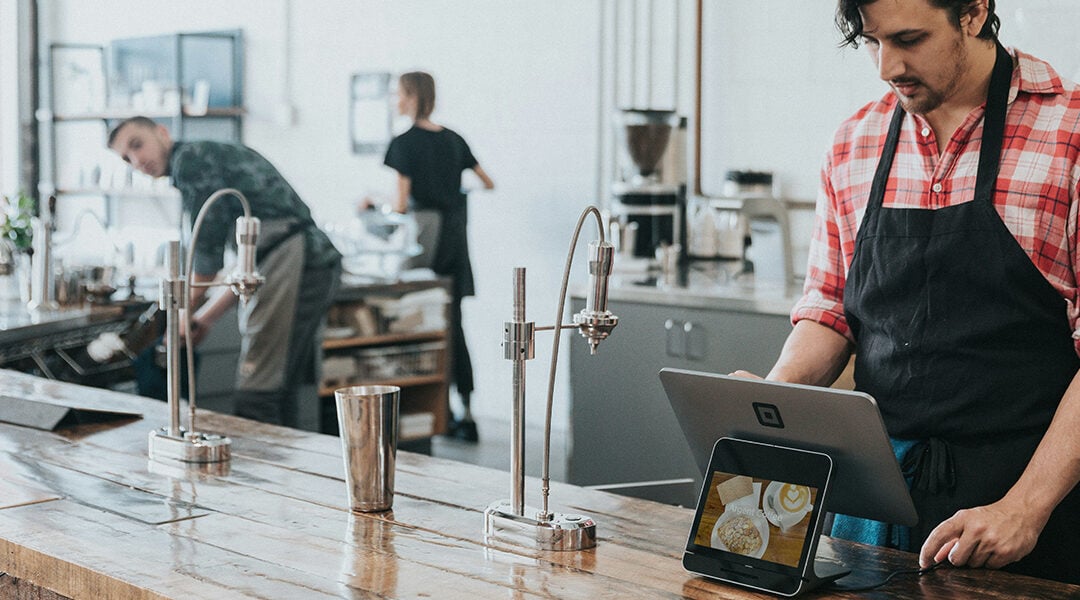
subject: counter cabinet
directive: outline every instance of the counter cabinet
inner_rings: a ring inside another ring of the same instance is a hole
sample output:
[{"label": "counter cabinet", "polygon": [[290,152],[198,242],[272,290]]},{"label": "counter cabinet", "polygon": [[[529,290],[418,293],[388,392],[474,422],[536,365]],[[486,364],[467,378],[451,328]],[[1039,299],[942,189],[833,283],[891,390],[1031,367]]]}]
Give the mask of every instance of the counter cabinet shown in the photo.
[{"label": "counter cabinet", "polygon": [[[592,356],[585,344],[571,344],[571,445],[568,468],[569,482],[580,485],[610,486],[611,491],[662,502],[694,506],[702,478],[661,385],[658,372],[665,367],[725,373],[741,368],[764,375],[773,365],[791,328],[788,316],[719,308],[713,309],[616,300],[609,302],[608,309],[620,318],[617,326]],[[579,311],[584,307],[584,300],[575,297],[572,310]]]}]

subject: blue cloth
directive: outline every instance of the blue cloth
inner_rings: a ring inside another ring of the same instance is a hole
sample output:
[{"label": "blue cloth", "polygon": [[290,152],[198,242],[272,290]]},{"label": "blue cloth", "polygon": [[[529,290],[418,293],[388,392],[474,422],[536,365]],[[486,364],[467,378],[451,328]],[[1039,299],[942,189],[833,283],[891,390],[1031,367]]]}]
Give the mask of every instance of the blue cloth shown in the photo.
[{"label": "blue cloth", "polygon": [[[871,545],[887,547],[907,551],[914,551],[911,547],[910,528],[878,521],[836,514],[834,518],[831,537],[848,540]],[[917,442],[917,440],[906,440],[890,439],[894,453],[899,463],[903,463],[904,456]],[[911,477],[904,477],[907,484],[911,487]]]}]

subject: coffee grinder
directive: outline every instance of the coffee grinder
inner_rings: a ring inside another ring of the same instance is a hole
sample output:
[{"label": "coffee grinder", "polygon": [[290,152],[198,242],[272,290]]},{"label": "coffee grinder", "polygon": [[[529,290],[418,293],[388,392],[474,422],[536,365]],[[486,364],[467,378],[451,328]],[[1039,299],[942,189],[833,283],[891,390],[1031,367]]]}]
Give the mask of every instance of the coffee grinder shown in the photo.
[{"label": "coffee grinder", "polygon": [[630,251],[634,257],[653,259],[658,247],[678,245],[680,265],[686,262],[685,226],[686,186],[686,118],[678,116],[674,111],[645,109],[623,109],[615,115],[617,145],[623,150],[619,153],[615,182],[612,187],[612,201],[610,211],[623,231],[636,228],[636,235],[622,237],[626,241],[633,239],[631,248],[620,247],[621,252]]}]

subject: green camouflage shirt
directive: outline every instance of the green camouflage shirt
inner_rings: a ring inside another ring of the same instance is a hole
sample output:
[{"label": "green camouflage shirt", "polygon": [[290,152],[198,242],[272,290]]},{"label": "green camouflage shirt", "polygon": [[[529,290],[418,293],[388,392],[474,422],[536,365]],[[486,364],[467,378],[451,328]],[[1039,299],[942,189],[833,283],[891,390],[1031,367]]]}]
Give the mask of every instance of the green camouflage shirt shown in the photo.
[{"label": "green camouflage shirt", "polygon": [[[181,191],[184,210],[194,219],[209,196],[221,188],[234,188],[242,192],[250,204],[252,215],[264,222],[264,232],[270,222],[287,225],[290,230],[302,230],[305,241],[305,269],[329,268],[340,261],[341,256],[327,237],[315,224],[307,207],[290,185],[271,163],[255,151],[241,144],[206,141],[175,142],[168,162],[173,185]],[[235,220],[244,213],[240,201],[231,195],[218,200],[204,217],[194,251],[193,270],[201,275],[219,272],[224,266],[223,254],[226,244],[235,245]],[[274,241],[260,236],[259,252]]]}]

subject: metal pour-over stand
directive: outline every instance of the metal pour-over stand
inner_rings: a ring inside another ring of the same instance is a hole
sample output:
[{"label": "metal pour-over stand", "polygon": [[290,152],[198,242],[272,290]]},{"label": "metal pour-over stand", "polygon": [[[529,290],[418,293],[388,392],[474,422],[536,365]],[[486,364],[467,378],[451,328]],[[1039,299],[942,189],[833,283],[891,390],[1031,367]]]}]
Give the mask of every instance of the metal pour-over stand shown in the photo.
[{"label": "metal pour-over stand", "polygon": [[[191,332],[191,324],[191,288],[228,285],[244,304],[266,280],[256,270],[255,247],[259,230],[259,220],[251,215],[249,202],[237,189],[225,188],[213,193],[203,205],[195,221],[185,263],[185,277],[180,277],[179,256],[180,242],[169,241],[167,260],[168,276],[161,281],[159,305],[166,313],[167,398],[170,416],[169,426],[149,432],[149,456],[151,460],[179,461],[185,463],[217,463],[229,461],[231,440],[224,436],[197,432],[196,417],[194,354],[190,339],[186,345],[189,416],[187,430],[180,426],[180,387],[179,328],[180,310],[184,311],[185,330]],[[225,280],[198,284],[191,282],[194,248],[204,216],[215,201],[228,194],[236,196],[243,206],[244,215],[236,220],[237,267]]]},{"label": "metal pour-over stand", "polygon": [[[536,327],[533,322],[525,321],[525,268],[514,268],[514,319],[505,323],[504,336],[504,356],[513,362],[513,410],[511,444],[511,499],[492,503],[485,511],[484,538],[498,538],[521,545],[534,546],[544,550],[579,550],[596,546],[596,523],[592,518],[582,515],[550,513],[548,508],[551,419],[556,369],[561,329],[577,328],[590,345],[591,353],[595,354],[597,346],[618,323],[618,318],[606,309],[608,280],[612,266],[614,247],[604,238],[604,226],[599,210],[589,205],[580,217],[571,242],[561,287],[555,323],[561,323],[571,263],[581,228],[589,214],[595,215],[599,228],[600,241],[589,243],[590,285],[585,309],[573,316],[573,324]],[[525,507],[524,496],[525,361],[534,357],[534,333],[538,330],[554,330],[554,335],[547,395],[542,474],[542,506],[540,510]]]}]

